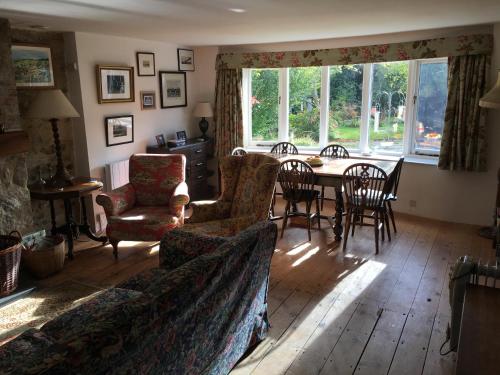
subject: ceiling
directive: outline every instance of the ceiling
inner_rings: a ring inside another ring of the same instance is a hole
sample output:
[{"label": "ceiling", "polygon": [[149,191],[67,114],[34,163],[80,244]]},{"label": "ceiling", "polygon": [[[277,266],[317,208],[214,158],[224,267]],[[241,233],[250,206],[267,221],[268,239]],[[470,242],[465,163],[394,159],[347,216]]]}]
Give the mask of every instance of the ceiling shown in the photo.
[{"label": "ceiling", "polygon": [[14,26],[27,27],[34,25],[48,26],[49,30],[89,32],[164,41],[193,46],[214,45],[231,45],[255,43],[280,42],[358,36],[500,22],[500,0],[494,0],[286,0],[91,0],[0,0],[0,17],[9,18]]}]

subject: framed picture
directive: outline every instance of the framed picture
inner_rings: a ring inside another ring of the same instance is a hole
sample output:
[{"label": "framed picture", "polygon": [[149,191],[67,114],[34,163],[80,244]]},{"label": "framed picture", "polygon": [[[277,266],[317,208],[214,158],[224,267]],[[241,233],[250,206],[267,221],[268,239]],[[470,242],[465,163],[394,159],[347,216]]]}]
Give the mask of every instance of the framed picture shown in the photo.
[{"label": "framed picture", "polygon": [[186,72],[160,71],[159,74],[160,86],[160,90],[161,108],[183,107],[187,106],[186,77]]},{"label": "framed picture", "polygon": [[97,77],[98,99],[98,104],[124,102],[131,102],[135,101],[134,94],[134,67],[106,66],[98,65],[96,68]]},{"label": "framed picture", "polygon": [[193,50],[185,49],[177,49],[178,55],[178,70],[181,71],[195,71],[194,58],[194,54]]},{"label": "framed picture", "polygon": [[187,138],[186,132],[184,131],[178,131],[177,133],[176,131],[176,136],[177,140],[181,140],[185,141]]},{"label": "framed picture", "polygon": [[136,54],[137,64],[138,76],[155,76],[155,58],[154,53],[146,52],[137,52]]},{"label": "framed picture", "polygon": [[108,147],[123,144],[129,143],[133,143],[134,139],[134,124],[132,115],[124,115],[126,116],[105,117],[106,135],[106,144]]},{"label": "framed picture", "polygon": [[14,44],[11,49],[16,85],[17,87],[30,88],[51,88],[55,87],[51,53],[50,47],[46,46],[28,45]]},{"label": "framed picture", "polygon": [[157,145],[160,147],[165,147],[166,145],[164,137],[161,133],[160,135],[156,135],[156,138],[155,136],[157,143]]},{"label": "framed picture", "polygon": [[141,105],[141,109],[144,110],[152,109],[156,109],[156,96],[154,91],[141,91],[140,93]]}]

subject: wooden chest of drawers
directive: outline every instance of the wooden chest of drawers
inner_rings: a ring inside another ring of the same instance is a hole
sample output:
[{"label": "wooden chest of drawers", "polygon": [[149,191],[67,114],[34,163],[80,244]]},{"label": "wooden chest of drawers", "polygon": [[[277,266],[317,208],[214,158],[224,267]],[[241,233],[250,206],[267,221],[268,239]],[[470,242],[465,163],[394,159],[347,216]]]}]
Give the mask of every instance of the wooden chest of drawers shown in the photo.
[{"label": "wooden chest of drawers", "polygon": [[208,184],[208,178],[212,172],[207,169],[207,163],[212,154],[212,145],[210,141],[200,141],[192,139],[186,141],[184,145],[172,147],[147,146],[147,153],[160,154],[182,154],[186,156],[186,179],[189,189],[189,194],[192,201],[207,199],[212,198],[213,194],[213,187]]}]

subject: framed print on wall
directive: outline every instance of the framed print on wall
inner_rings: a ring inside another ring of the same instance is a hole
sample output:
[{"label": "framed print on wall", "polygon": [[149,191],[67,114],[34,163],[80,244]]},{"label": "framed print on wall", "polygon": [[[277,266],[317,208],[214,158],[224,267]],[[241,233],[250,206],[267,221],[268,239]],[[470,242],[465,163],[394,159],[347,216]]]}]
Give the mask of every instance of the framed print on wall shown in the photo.
[{"label": "framed print on wall", "polygon": [[155,76],[155,58],[154,53],[146,52],[137,52],[136,55],[137,60],[137,64],[138,76]]},{"label": "framed print on wall", "polygon": [[11,48],[13,66],[14,66],[15,79],[17,87],[28,88],[51,88],[55,87],[54,77],[52,63],[51,51],[48,46],[15,44]]},{"label": "framed print on wall", "polygon": [[195,70],[194,59],[194,52],[193,50],[185,49],[179,49],[177,50],[178,54],[178,70],[181,71],[193,71]]},{"label": "framed print on wall", "polygon": [[135,101],[134,94],[134,67],[110,66],[97,65],[96,70],[97,76],[98,104],[124,102],[131,102]]},{"label": "framed print on wall", "polygon": [[159,71],[160,89],[161,108],[166,108],[183,107],[187,106],[186,72],[163,71]]},{"label": "framed print on wall", "polygon": [[156,96],[154,91],[141,91],[140,93],[141,107],[142,110],[155,109],[156,109]]},{"label": "framed print on wall", "polygon": [[134,128],[133,115],[126,115],[122,116],[105,117],[106,139],[106,144],[108,147],[118,145],[134,142]]}]

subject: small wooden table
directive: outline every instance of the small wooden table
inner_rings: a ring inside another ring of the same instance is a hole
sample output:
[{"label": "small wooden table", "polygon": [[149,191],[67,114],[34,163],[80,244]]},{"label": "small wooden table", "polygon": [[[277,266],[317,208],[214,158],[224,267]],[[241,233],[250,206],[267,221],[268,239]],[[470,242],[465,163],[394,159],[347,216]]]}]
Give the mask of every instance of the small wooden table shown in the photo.
[{"label": "small wooden table", "polygon": [[500,322],[499,318],[500,314],[500,289],[469,284],[466,288],[465,298],[461,326],[458,349],[457,374],[499,374],[499,365],[498,361],[500,350]]},{"label": "small wooden table", "polygon": [[[91,195],[93,191],[101,190],[103,186],[101,182],[89,178],[79,177],[74,179],[74,185],[62,188],[55,188],[42,185],[33,185],[29,187],[30,193],[32,199],[49,201],[52,227],[50,232],[54,235],[58,233],[66,235],[68,243],[68,258],[73,259],[74,238],[78,237],[80,233],[84,233],[91,239],[95,241],[102,242],[103,244],[107,242],[107,237],[104,236],[98,237],[91,231],[87,215],[85,203],[85,197]],[[56,224],[54,201],[61,199],[64,201],[65,215],[65,224],[59,227]],[[71,200],[76,198],[80,199],[82,209],[83,223],[79,224],[74,220],[72,210]]]},{"label": "small wooden table", "polygon": [[[315,185],[327,186],[335,188],[336,201],[335,210],[335,220],[328,216],[321,216],[328,220],[334,231],[336,241],[341,241],[343,232],[342,221],[343,209],[342,178],[344,171],[353,164],[362,163],[367,163],[375,165],[384,170],[389,177],[396,167],[397,161],[385,160],[361,159],[356,159],[352,158],[346,159],[334,159],[326,157],[322,157],[323,165],[315,167],[311,165],[316,177]],[[292,159],[297,159],[306,162],[311,155],[304,155],[300,154],[296,155],[289,154],[281,155],[270,153],[265,154],[274,157],[275,157],[281,162]]]}]

